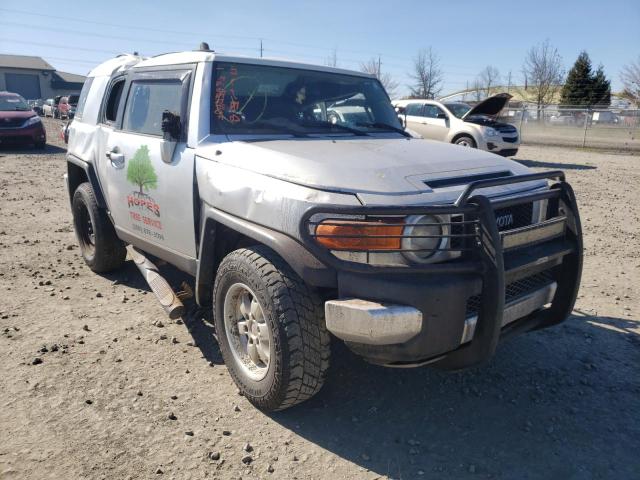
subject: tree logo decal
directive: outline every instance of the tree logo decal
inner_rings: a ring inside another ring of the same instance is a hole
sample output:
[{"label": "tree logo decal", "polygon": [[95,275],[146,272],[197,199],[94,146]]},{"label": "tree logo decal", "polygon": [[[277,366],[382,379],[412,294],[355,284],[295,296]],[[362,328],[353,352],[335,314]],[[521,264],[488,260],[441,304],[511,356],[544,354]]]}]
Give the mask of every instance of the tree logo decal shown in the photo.
[{"label": "tree logo decal", "polygon": [[[135,207],[145,209],[160,217],[160,206],[146,191],[157,189],[158,178],[150,158],[148,146],[142,145],[135,153],[133,157],[129,160],[127,170],[127,181],[139,188],[126,198],[129,208]],[[150,220],[146,217],[142,219],[146,225],[151,225]],[[132,218],[136,219],[135,214]]]},{"label": "tree logo decal", "polygon": [[142,145],[136,152],[132,159],[129,161],[127,171],[127,180],[131,183],[139,187],[139,193],[143,194],[145,190],[157,189],[157,175],[151,161],[149,154],[149,150],[146,145]]}]

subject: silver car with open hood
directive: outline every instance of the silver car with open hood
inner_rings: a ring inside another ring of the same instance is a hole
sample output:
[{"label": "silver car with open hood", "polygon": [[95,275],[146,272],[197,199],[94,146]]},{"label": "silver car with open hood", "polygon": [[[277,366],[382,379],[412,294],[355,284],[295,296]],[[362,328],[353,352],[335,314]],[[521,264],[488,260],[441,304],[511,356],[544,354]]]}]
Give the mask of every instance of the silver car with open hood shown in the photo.
[{"label": "silver car with open hood", "polygon": [[393,102],[401,122],[406,128],[424,138],[443,141],[466,147],[477,148],[504,156],[514,156],[517,152],[520,141],[517,128],[513,125],[498,121],[498,117],[509,101],[512,96],[504,92],[490,97],[472,107],[464,102],[451,102],[431,100],[402,100]]}]

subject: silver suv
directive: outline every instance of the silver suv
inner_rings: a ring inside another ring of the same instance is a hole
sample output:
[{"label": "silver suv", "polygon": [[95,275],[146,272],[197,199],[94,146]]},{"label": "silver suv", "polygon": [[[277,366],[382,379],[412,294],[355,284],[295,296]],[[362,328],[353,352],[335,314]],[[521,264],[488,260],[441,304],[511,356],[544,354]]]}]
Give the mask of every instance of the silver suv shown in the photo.
[{"label": "silver suv", "polygon": [[67,183],[76,234],[86,264],[97,273],[121,268],[128,252],[171,317],[184,313],[181,296],[174,293],[153,263],[157,257],[193,276],[196,303],[212,309],[217,339],[224,361],[241,392],[260,409],[273,410],[288,408],[313,396],[322,386],[329,363],[331,338],[341,340],[370,363],[399,367],[431,364],[444,369],[459,369],[490,360],[499,341],[510,335],[557,324],[569,315],[577,295],[582,263],[582,237],[575,197],[562,172],[532,173],[520,164],[485,152],[411,138],[403,129],[380,81],[364,73],[280,61],[225,56],[206,49],[153,57],[119,56],[95,68],[87,77],[69,133]]},{"label": "silver suv", "polygon": [[513,156],[517,153],[520,141],[517,128],[510,124],[497,121],[498,116],[510,99],[511,95],[504,93],[490,97],[473,107],[461,102],[441,102],[434,100],[400,100],[393,103],[401,121],[406,128],[427,139],[443,141],[467,147],[477,148],[504,156]]}]

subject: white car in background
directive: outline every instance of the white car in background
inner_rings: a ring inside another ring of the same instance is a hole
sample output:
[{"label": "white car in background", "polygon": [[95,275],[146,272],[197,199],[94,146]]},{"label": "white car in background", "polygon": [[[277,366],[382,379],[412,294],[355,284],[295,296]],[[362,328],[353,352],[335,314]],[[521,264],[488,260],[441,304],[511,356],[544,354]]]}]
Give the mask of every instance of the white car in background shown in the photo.
[{"label": "white car in background", "polygon": [[507,104],[512,95],[503,93],[488,98],[473,107],[463,102],[441,102],[434,100],[416,99],[393,101],[404,128],[416,133],[424,138],[442,141],[468,147],[477,148],[504,156],[512,156],[517,153],[519,145],[519,136],[517,128],[510,124],[499,122],[495,120]]}]

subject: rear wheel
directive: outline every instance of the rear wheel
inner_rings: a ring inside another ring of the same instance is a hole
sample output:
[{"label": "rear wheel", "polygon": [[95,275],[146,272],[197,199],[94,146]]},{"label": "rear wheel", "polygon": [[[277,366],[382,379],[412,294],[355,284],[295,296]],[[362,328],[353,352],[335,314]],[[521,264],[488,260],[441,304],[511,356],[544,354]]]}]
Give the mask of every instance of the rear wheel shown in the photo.
[{"label": "rear wheel", "polygon": [[459,137],[456,139],[454,143],[461,146],[473,148],[477,148],[476,142],[475,141],[472,137],[464,135],[464,136]]},{"label": "rear wheel", "polygon": [[119,268],[123,263],[126,257],[126,249],[124,244],[116,235],[115,230],[104,210],[99,208],[91,185],[86,182],[78,186],[74,194],[72,202],[72,210],[75,230],[83,258],[88,266],[95,272],[107,272]]},{"label": "rear wheel", "polygon": [[259,408],[272,411],[285,409],[304,401],[316,394],[322,386],[329,363],[330,349],[330,339],[323,320],[322,302],[316,293],[306,286],[300,277],[273,251],[265,247],[259,246],[233,251],[223,259],[217,273],[214,288],[214,319],[222,356],[233,379],[244,396]]}]

